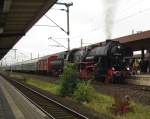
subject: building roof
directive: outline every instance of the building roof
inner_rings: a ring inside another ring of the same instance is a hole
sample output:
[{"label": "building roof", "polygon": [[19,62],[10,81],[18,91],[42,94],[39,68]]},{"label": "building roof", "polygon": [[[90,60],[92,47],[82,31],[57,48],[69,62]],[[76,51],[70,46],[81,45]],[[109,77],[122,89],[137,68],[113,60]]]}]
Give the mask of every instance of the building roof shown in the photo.
[{"label": "building roof", "polygon": [[25,35],[28,30],[47,12],[55,3],[58,0],[0,0],[0,59],[16,44],[21,37]]},{"label": "building roof", "polygon": [[126,36],[124,36],[119,38],[113,39],[118,41],[119,41],[119,42],[124,44],[127,45],[127,46],[132,48],[132,50],[137,51],[143,49],[150,49],[150,30],[142,32],[139,33]]}]

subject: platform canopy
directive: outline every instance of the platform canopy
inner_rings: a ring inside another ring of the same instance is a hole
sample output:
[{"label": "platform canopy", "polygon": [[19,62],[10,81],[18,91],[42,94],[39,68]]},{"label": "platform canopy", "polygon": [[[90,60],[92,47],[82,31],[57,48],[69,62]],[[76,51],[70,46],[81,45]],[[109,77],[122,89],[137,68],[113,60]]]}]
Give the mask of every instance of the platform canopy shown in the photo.
[{"label": "platform canopy", "polygon": [[150,30],[148,31],[146,31],[135,34],[130,35],[114,39],[112,40],[116,40],[119,41],[119,42],[124,44],[128,46],[129,47],[131,47],[133,51],[143,50],[141,49],[149,50],[150,48]]},{"label": "platform canopy", "polygon": [[13,47],[22,36],[26,34],[26,33],[41,17],[54,5],[57,0],[0,0],[0,59]]}]

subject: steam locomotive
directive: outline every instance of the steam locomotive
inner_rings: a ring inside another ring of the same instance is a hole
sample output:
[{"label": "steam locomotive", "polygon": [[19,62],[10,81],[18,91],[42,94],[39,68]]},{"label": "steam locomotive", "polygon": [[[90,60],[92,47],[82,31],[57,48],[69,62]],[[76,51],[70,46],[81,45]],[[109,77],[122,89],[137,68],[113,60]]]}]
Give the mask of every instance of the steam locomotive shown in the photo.
[{"label": "steam locomotive", "polygon": [[108,41],[99,44],[95,44],[88,47],[72,50],[72,51],[68,60],[68,61],[79,64],[78,65],[79,75],[81,79],[93,79],[93,78],[104,81],[111,82],[119,82],[119,83],[123,82],[126,77],[129,76],[130,72],[129,73],[128,61],[127,59],[133,55],[130,49],[131,48],[126,47],[118,42],[119,41],[106,40]]},{"label": "steam locomotive", "polygon": [[107,40],[108,41],[102,43],[96,44],[81,48],[74,49],[70,51],[66,51],[58,53],[37,59],[32,60],[20,63],[5,67],[7,70],[16,71],[28,72],[35,73],[51,74],[55,76],[59,75],[63,72],[64,62],[67,61],[67,63],[75,63],[77,66],[79,73],[79,77],[82,79],[93,79],[93,78],[104,81],[113,82],[122,82],[127,76],[129,71],[128,70],[127,63],[128,65],[127,57],[131,57],[132,53],[130,49],[121,44],[117,41]]}]

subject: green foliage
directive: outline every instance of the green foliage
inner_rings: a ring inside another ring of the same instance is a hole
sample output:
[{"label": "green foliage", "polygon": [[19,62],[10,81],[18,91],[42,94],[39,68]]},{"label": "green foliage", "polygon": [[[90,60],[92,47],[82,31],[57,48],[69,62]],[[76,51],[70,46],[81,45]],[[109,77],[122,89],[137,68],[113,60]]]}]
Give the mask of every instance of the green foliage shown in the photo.
[{"label": "green foliage", "polygon": [[91,85],[89,81],[87,82],[83,81],[81,82],[77,85],[77,89],[75,90],[74,95],[75,99],[82,102],[90,102],[95,96],[95,91],[93,87]]},{"label": "green foliage", "polygon": [[110,96],[100,93],[95,92],[97,93],[94,94],[95,96],[92,101],[88,102],[85,106],[92,109],[97,112],[101,114],[103,113],[104,114],[111,116],[111,114],[108,109],[108,106],[109,108],[111,104],[112,105],[114,101],[114,99]]},{"label": "green foliage", "polygon": [[76,68],[77,67],[73,64],[67,64],[64,69],[64,71],[62,75],[60,76],[61,84],[60,82],[59,94],[62,96],[72,96],[73,92],[74,94],[74,90],[75,90],[78,83],[78,74]]},{"label": "green foliage", "polygon": [[59,86],[59,85],[53,83],[41,81],[42,80],[33,79],[30,78],[26,79],[25,83],[38,88],[43,90],[48,91],[54,94],[58,94],[58,91],[57,93]]}]

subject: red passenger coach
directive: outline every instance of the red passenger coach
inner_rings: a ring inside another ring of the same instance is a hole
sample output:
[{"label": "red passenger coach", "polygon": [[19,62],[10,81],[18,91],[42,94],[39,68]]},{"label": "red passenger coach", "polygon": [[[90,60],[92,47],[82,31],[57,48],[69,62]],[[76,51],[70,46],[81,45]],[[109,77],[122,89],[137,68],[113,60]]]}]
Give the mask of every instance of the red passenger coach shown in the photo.
[{"label": "red passenger coach", "polygon": [[39,72],[49,74],[56,75],[60,73],[61,71],[62,73],[63,67],[63,60],[58,54],[54,54],[56,55],[53,55],[43,58],[38,61],[38,68]]},{"label": "red passenger coach", "polygon": [[45,58],[40,59],[38,62],[38,68],[39,72],[44,73],[52,73],[52,70],[54,66],[52,62],[58,60],[59,59],[58,55],[51,55],[53,56],[49,56]]}]

